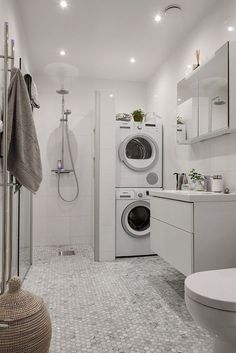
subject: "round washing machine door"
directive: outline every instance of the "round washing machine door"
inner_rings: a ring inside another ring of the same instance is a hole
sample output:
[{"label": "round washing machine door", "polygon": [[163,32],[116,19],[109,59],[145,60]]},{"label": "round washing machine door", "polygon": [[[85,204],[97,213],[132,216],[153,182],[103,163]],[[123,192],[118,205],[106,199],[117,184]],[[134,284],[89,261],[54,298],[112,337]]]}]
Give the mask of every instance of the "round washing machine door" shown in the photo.
[{"label": "round washing machine door", "polygon": [[119,156],[122,162],[130,169],[138,172],[150,170],[158,161],[159,151],[158,146],[155,140],[151,136],[144,134],[138,134],[136,135],[128,136],[121,144],[119,150]]},{"label": "round washing machine door", "polygon": [[135,201],[127,206],[123,212],[121,219],[122,224],[123,228],[127,234],[133,237],[138,238],[142,237],[147,236],[150,234],[150,205],[148,202],[144,201]]}]

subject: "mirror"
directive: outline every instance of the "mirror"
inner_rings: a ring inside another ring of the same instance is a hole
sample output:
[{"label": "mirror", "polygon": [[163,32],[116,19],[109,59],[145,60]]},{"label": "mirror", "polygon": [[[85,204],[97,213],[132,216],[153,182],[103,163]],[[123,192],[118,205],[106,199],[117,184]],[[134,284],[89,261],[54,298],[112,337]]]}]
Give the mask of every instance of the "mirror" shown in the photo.
[{"label": "mirror", "polygon": [[179,123],[183,122],[181,123],[183,129],[184,126],[185,134],[185,139],[189,139],[194,138],[198,136],[198,91],[199,93],[198,85],[198,81],[195,76],[187,80],[185,79],[181,81],[178,85],[178,111]]},{"label": "mirror", "polygon": [[229,106],[228,102],[229,98],[229,78],[228,80],[229,43],[226,43],[223,47],[218,50],[213,58],[205,64],[201,66],[195,71],[194,71],[186,78],[179,83],[177,88],[178,92],[178,122],[182,124],[186,130],[184,137],[182,135],[182,142],[203,136],[209,136],[218,131],[226,129],[229,127]]}]

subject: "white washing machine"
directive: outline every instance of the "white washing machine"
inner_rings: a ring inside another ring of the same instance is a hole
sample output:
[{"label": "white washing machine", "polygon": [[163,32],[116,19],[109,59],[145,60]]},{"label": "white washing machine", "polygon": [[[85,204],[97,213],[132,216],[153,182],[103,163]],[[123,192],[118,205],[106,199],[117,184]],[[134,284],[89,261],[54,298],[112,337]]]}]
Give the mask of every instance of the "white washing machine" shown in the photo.
[{"label": "white washing machine", "polygon": [[136,189],[117,189],[116,190],[116,257],[149,255],[154,253],[150,249],[150,198],[147,190],[142,188]]},{"label": "white washing machine", "polygon": [[118,121],[116,123],[116,187],[129,187],[133,188],[140,187],[156,187],[154,188],[162,187],[162,126],[161,122],[151,123],[141,123]]}]

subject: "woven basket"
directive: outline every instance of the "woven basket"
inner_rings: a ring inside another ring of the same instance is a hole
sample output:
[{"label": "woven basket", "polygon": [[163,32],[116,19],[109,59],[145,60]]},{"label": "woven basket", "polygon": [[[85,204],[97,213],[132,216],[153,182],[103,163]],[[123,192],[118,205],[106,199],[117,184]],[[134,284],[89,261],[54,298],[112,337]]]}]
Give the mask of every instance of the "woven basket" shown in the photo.
[{"label": "woven basket", "polygon": [[47,310],[42,299],[41,298],[21,289],[21,282],[18,277],[14,277],[9,282],[9,291],[0,297],[0,353],[48,353],[51,339],[51,321]]}]

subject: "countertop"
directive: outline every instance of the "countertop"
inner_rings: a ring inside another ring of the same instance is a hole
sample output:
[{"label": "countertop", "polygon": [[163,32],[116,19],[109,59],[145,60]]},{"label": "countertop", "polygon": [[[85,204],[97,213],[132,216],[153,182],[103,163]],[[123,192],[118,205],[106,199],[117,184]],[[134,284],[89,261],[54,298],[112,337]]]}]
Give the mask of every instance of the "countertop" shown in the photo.
[{"label": "countertop", "polygon": [[150,196],[176,200],[188,202],[219,202],[236,201],[236,192],[231,192],[230,194],[218,193],[209,192],[189,191],[165,190],[155,189],[154,189],[150,189],[149,192]]}]

